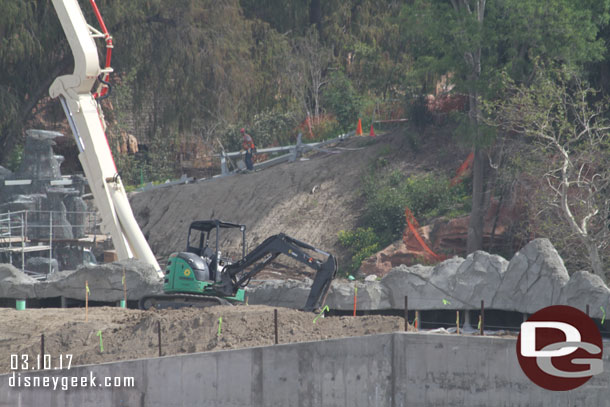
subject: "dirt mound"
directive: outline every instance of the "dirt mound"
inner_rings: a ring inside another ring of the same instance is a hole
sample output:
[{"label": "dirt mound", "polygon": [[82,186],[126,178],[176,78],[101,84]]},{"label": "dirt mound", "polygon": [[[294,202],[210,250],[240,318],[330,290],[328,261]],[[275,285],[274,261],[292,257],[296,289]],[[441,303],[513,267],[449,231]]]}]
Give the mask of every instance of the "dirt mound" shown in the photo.
[{"label": "dirt mound", "polygon": [[[54,358],[68,354],[73,355],[72,365],[79,365],[158,356],[158,341],[157,324],[161,323],[162,349],[163,355],[171,355],[207,351],[269,345],[274,344],[273,307],[260,306],[223,306],[200,309],[185,308],[177,310],[145,311],[105,307],[89,308],[88,322],[85,322],[85,310],[81,308],[61,309],[30,309],[23,311],[0,309],[0,374],[10,370],[10,355],[30,355],[30,361],[35,360],[40,351],[41,334],[45,333],[45,352]],[[314,325],[315,314],[280,308],[278,314],[280,343],[298,342],[390,332],[402,330],[404,326],[403,318],[386,316],[338,317],[319,318]],[[100,351],[98,331],[102,332],[104,352]],[[221,334],[218,335],[219,317],[222,317]]]},{"label": "dirt mound", "polygon": [[[458,148],[439,149],[438,144],[446,145],[449,138],[439,135],[423,137],[424,143],[416,154],[409,146],[402,130],[377,138],[354,137],[336,146],[332,151],[316,152],[300,161],[279,165],[259,172],[212,179],[193,184],[170,187],[134,194],[130,200],[136,217],[153,251],[163,262],[171,252],[184,249],[188,225],[194,220],[215,218],[248,225],[247,242],[249,248],[253,248],[269,236],[281,232],[337,255],[341,264],[345,259],[345,250],[339,246],[337,237],[338,231],[354,229],[362,212],[361,185],[362,177],[376,160],[382,159],[388,163],[387,170],[401,169],[405,175],[445,168],[454,170],[464,159]],[[222,245],[232,247],[232,253],[238,254],[239,235],[225,240]]]}]

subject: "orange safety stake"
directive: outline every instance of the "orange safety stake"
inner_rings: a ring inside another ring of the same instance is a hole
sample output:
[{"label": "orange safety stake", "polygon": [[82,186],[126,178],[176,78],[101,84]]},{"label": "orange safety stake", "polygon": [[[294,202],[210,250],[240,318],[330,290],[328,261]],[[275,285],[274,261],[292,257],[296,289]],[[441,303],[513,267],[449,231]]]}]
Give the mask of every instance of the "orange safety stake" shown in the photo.
[{"label": "orange safety stake", "polygon": [[358,122],[356,131],[356,135],[361,136],[363,134],[362,127],[361,119],[358,119]]}]

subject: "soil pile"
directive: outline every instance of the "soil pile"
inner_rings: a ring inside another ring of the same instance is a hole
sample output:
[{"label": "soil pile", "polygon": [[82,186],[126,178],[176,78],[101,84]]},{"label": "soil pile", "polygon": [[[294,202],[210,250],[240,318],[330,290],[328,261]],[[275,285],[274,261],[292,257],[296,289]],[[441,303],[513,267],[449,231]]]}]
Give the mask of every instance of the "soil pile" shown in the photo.
[{"label": "soil pile", "polygon": [[[131,359],[158,357],[158,336],[157,325],[161,324],[162,352],[163,356],[189,353],[270,345],[274,343],[273,307],[258,306],[220,306],[201,309],[187,308],[175,310],[155,310],[145,311],[105,307],[89,308],[88,322],[85,322],[85,308],[55,309],[30,309],[23,311],[0,309],[0,373],[8,373],[11,355],[29,354],[31,362],[40,352],[41,333],[45,335],[45,353],[51,355],[54,361],[61,354],[72,354],[72,366]],[[334,317],[318,318],[314,324],[315,314],[282,308],[278,308],[279,342],[286,343],[318,340],[398,331],[404,328],[403,318],[387,316]],[[101,331],[104,351],[100,351],[99,331]],[[218,336],[219,317],[222,317],[221,332]]]}]

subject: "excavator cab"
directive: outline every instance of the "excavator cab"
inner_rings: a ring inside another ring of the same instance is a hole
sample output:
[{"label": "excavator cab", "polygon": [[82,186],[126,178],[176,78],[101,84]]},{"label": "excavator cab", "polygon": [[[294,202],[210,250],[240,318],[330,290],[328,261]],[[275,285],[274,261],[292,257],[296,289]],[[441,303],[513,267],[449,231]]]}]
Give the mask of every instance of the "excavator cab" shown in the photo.
[{"label": "excavator cab", "polygon": [[246,226],[244,225],[225,222],[218,220],[203,220],[192,222],[188,231],[186,252],[194,254],[201,257],[207,264],[209,271],[209,279],[213,281],[225,265],[230,264],[235,260],[225,254],[224,258],[219,247],[220,243],[221,229],[232,229],[241,231],[241,259],[245,257],[246,244],[245,240]]}]

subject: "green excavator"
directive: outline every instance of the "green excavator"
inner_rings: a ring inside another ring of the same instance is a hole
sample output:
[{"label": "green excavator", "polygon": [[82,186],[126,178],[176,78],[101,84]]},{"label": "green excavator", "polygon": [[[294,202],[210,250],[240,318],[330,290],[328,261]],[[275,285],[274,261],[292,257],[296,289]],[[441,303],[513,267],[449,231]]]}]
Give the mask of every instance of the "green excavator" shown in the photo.
[{"label": "green excavator", "polygon": [[[303,263],[316,271],[312,286],[303,310],[314,311],[323,306],[331,283],[337,272],[337,261],[333,255],[286,235],[282,233],[269,237],[246,255],[246,226],[214,219],[191,222],[188,232],[186,250],[183,252],[171,253],[164,274],[163,294],[146,296],[140,299],[140,309],[159,308],[200,307],[244,302],[244,289],[252,278],[279,256],[283,254]],[[221,233],[228,230],[238,230],[241,234],[241,252],[239,260],[235,261],[229,256],[223,255],[220,247]]]}]

